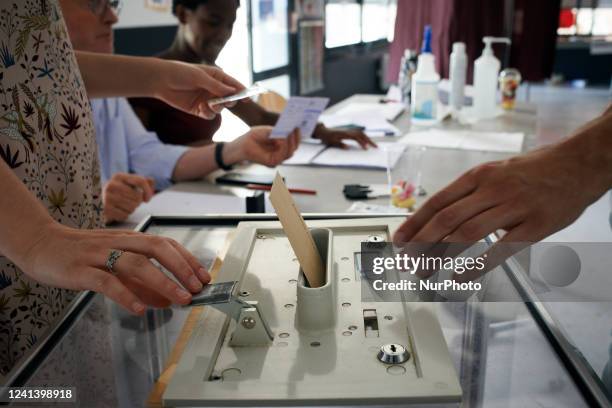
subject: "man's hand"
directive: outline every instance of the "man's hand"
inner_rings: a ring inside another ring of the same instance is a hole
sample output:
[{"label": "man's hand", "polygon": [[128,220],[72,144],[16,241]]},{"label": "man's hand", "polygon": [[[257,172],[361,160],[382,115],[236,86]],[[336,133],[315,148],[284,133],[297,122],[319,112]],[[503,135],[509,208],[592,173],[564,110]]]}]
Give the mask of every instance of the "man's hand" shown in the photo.
[{"label": "man's hand", "polygon": [[154,180],[134,174],[120,173],[116,173],[105,185],[103,190],[104,218],[106,223],[125,221],[134,210],[143,202],[148,202],[154,194]]},{"label": "man's hand", "polygon": [[298,146],[300,137],[298,128],[285,139],[270,139],[271,126],[258,126],[252,128],[245,134],[239,138],[225,146],[224,153],[224,162],[232,164],[244,160],[265,165],[269,167],[277,166],[287,159],[291,157]]},{"label": "man's hand", "polygon": [[474,168],[436,194],[399,228],[394,236],[394,242],[398,245],[409,242],[437,243],[442,241],[451,242],[475,242],[498,230],[507,231],[501,241],[510,242],[536,242],[572,223],[587,207],[608,189],[600,182],[588,154],[573,142],[546,148],[503,161],[488,163]]},{"label": "man's hand", "polygon": [[327,128],[320,123],[315,130],[313,137],[321,140],[324,144],[345,149],[349,147],[342,140],[354,140],[364,149],[368,149],[368,146],[377,147],[377,146],[362,130],[340,130]]}]

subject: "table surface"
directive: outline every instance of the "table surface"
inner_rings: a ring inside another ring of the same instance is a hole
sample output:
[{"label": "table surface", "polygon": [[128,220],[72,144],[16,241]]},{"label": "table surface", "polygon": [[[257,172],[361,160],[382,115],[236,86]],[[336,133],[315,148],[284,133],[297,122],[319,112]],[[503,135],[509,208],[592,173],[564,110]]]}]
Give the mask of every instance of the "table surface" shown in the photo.
[{"label": "table surface", "polygon": [[[283,174],[289,187],[314,189],[318,192],[316,196],[294,195],[296,203],[302,212],[344,212],[353,204],[343,196],[342,189],[345,184],[378,184],[387,183],[387,175],[385,170],[336,168],[309,166],[279,166],[278,170]],[[465,171],[481,163],[508,158],[511,154],[450,149],[437,149],[429,148],[425,153],[422,164],[422,184],[429,195],[418,199],[418,203],[445,186]],[[529,150],[535,143],[536,121],[536,111],[533,105],[521,104],[518,110],[493,119],[482,121],[472,126],[463,126],[451,121],[442,122],[439,126],[448,129],[467,129],[477,131],[522,132],[526,135],[523,148]],[[220,186],[207,182],[195,181],[177,183],[169,189],[175,191],[211,193],[221,193],[235,192],[235,189]],[[382,98],[378,95],[354,95],[328,109],[325,113],[333,113],[352,103],[376,103]],[[393,124],[399,129],[402,135],[411,131],[425,129],[411,125],[408,114],[402,114]],[[252,164],[239,169],[244,172],[269,174],[276,171],[260,165]],[[367,201],[374,204],[387,204],[388,200],[382,198]],[[375,141],[396,141],[399,137],[374,138]],[[219,173],[215,172],[207,178],[212,181]]]},{"label": "table surface", "polygon": [[[584,406],[588,406],[556,353],[522,301],[504,303],[438,303],[437,308],[440,321],[463,388],[465,406]],[[186,310],[176,309],[148,313],[144,320],[131,317],[114,305],[110,305],[113,354],[113,374],[116,385],[115,390],[120,406],[130,407],[143,405],[153,383],[156,379],[187,315]],[[295,195],[299,209],[306,213],[345,212],[352,203],[342,195],[342,186],[349,183],[378,184],[387,182],[386,172],[381,170],[351,169],[301,166],[279,166],[290,187],[304,187],[318,190],[317,196]],[[422,169],[422,184],[429,194],[420,201],[427,198],[467,170],[481,163],[508,158],[510,154],[429,148],[424,155]],[[526,136],[523,150],[529,150],[537,145],[536,134],[537,115],[533,106],[522,104],[516,111],[467,127],[451,122],[444,122],[438,126],[449,129],[465,128],[477,131],[523,132]],[[221,247],[230,228],[215,228],[207,229],[185,226],[152,227],[148,232],[174,237],[200,256],[209,256]],[[180,191],[229,194],[238,190],[201,181],[176,184],[170,189]],[[369,95],[356,95],[329,109],[331,113],[352,102],[376,102],[381,96]],[[609,341],[603,340],[592,356],[605,366]],[[598,317],[605,316],[602,325],[612,328],[608,304],[597,303]],[[393,123],[404,133],[414,130],[405,114]],[[249,165],[243,170],[256,173],[274,171],[259,165]],[[584,319],[585,314],[567,304],[574,313],[576,319]],[[372,203],[387,204],[387,199],[376,199]],[[209,252],[202,255],[204,244]],[[86,324],[77,322],[75,329]]]}]

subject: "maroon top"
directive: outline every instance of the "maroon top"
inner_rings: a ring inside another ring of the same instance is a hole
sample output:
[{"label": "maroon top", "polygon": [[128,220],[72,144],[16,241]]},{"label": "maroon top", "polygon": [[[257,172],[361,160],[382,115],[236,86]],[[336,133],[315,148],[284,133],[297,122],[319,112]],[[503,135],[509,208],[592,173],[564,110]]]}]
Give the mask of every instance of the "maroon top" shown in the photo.
[{"label": "maroon top", "polygon": [[[212,143],[212,137],[219,128],[221,124],[221,116],[217,115],[213,120],[208,120],[180,111],[160,100],[152,98],[130,98],[129,102],[143,121],[144,126],[150,131],[155,132],[163,143],[184,145],[201,144],[207,144]],[[142,118],[141,113],[144,113],[146,117]]]}]

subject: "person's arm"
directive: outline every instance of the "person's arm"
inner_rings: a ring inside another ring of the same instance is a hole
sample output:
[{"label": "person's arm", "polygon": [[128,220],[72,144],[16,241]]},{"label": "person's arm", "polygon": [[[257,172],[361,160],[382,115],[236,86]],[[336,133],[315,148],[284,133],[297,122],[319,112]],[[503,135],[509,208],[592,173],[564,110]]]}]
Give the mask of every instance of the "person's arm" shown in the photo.
[{"label": "person's arm", "polygon": [[[272,127],[260,126],[251,129],[241,137],[224,145],[222,153],[223,162],[229,166],[246,160],[272,167],[276,166],[292,156],[299,143],[299,132],[295,131],[286,139],[269,139]],[[172,177],[174,181],[190,180],[201,178],[218,168],[214,157],[215,145],[208,145],[189,149],[179,158],[174,169]]]},{"label": "person's arm", "polygon": [[[355,140],[364,149],[369,146],[378,147],[364,132],[357,130],[338,130],[326,128],[323,124],[319,123],[315,129],[313,137],[321,140],[327,145],[345,148],[348,146],[342,140]],[[250,126],[266,125],[270,126],[274,126],[279,118],[279,114],[268,111],[250,99],[242,101],[229,110]]]},{"label": "person's arm", "polygon": [[243,88],[242,84],[218,68],[209,66],[188,64],[180,62],[163,60],[155,58],[123,56],[75,51],[76,57],[88,94],[90,98],[100,98],[117,96],[132,97],[153,97],[163,100],[174,107],[190,113],[210,119],[224,106],[210,108],[207,101],[213,97],[230,95]]},{"label": "person's arm", "polygon": [[[0,160],[0,212],[0,253],[12,261],[29,277],[44,285],[76,290],[90,290],[102,293],[135,314],[143,314],[146,305],[165,306],[170,303],[187,304],[191,298],[190,294],[164,275],[148,258],[155,258],[174,275],[185,287],[194,292],[201,290],[202,286],[210,281],[210,277],[194,256],[179,244],[170,239],[127,231],[80,230],[67,227],[54,221],[43,206],[6,165],[4,161]],[[106,269],[105,263],[112,248],[127,251],[116,262],[113,275]]]},{"label": "person's arm", "polygon": [[592,203],[612,187],[612,109],[608,109],[605,114],[580,129],[572,136],[557,144],[506,160],[484,164],[469,171],[433,196],[394,233],[394,241],[398,246],[408,242],[475,242],[498,230],[507,231],[501,241],[510,242],[536,242],[572,223]]}]

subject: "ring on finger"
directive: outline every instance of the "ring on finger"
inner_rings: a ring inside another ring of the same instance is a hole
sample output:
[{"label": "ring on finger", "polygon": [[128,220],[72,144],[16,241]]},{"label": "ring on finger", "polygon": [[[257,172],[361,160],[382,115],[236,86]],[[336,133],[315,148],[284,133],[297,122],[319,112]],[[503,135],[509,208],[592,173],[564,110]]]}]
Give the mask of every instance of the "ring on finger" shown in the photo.
[{"label": "ring on finger", "polygon": [[124,252],[123,250],[112,249],[106,261],[106,266],[110,273],[117,276],[117,272],[113,270],[114,265]]}]

